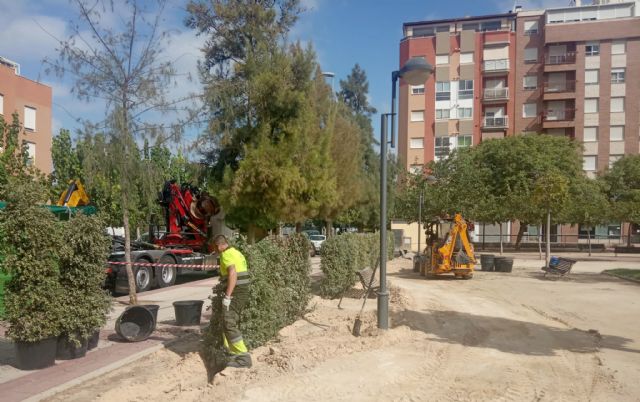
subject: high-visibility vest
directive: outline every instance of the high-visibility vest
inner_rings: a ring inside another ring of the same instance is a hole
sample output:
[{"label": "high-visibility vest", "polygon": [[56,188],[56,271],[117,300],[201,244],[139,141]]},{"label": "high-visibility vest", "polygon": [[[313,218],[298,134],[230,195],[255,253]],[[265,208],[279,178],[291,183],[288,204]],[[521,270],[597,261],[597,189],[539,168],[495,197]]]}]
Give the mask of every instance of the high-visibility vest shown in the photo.
[{"label": "high-visibility vest", "polygon": [[232,247],[229,247],[221,253],[220,260],[220,272],[221,280],[225,283],[228,279],[228,267],[233,265],[237,274],[237,285],[242,285],[250,283],[249,274],[247,268],[247,263],[245,257],[236,249]]}]

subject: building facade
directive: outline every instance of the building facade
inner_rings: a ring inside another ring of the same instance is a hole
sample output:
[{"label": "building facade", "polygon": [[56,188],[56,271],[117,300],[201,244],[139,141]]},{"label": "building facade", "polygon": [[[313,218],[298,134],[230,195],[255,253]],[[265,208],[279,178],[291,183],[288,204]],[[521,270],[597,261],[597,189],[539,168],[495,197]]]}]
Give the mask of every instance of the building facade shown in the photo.
[{"label": "building facade", "polygon": [[49,174],[52,170],[52,159],[51,155],[52,137],[52,88],[21,76],[19,64],[0,57],[0,114],[6,122],[11,122],[13,113],[17,111],[22,128],[19,141],[27,146],[29,157],[29,162],[35,165],[42,173]]},{"label": "building facade", "polygon": [[[523,10],[517,7],[510,13],[453,19],[404,23],[404,37],[400,43],[400,66],[412,57],[423,57],[435,67],[435,73],[423,87],[411,87],[401,81],[399,101],[399,158],[407,170],[419,172],[427,162],[448,156],[452,149],[476,145],[485,139],[541,133],[570,137],[584,144],[583,169],[591,177],[608,167],[623,155],[640,153],[640,1],[601,1],[588,2],[576,1],[574,6],[542,10]],[[552,228],[567,241],[577,240],[578,228]],[[622,236],[627,228],[613,224],[604,229],[607,236]],[[517,226],[509,228],[511,233],[517,230]]]}]

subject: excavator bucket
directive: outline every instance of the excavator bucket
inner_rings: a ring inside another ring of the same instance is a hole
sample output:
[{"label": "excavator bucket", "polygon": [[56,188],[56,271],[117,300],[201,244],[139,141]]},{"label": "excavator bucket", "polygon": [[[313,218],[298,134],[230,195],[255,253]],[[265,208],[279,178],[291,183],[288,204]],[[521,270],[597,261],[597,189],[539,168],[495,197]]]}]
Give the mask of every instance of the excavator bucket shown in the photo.
[{"label": "excavator bucket", "polygon": [[81,206],[85,206],[89,204],[89,198],[85,191],[83,186],[79,179],[74,180],[70,180],[69,185],[66,191],[62,193],[59,199],[56,204],[58,206],[76,207]]}]

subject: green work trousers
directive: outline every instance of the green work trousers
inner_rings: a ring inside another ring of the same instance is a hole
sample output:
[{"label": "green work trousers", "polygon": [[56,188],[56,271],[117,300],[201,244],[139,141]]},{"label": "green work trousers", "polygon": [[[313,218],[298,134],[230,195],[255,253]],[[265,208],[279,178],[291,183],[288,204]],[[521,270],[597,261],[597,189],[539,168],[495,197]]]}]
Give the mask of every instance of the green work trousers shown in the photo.
[{"label": "green work trousers", "polygon": [[231,355],[235,357],[239,357],[243,355],[248,355],[248,350],[244,342],[243,337],[238,325],[240,314],[248,302],[249,298],[249,285],[237,285],[234,290],[229,310],[223,307],[222,312],[225,345],[228,349]]}]

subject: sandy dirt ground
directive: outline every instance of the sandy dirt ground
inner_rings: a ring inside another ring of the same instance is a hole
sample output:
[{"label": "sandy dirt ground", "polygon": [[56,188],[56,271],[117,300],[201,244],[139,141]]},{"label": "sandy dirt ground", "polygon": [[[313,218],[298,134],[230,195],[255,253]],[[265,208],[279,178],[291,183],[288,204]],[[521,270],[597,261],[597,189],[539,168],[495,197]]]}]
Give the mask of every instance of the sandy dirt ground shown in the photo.
[{"label": "sandy dirt ground", "polygon": [[[360,306],[356,292],[343,302],[343,309],[337,310],[337,300],[323,300],[315,296],[304,318],[282,330],[276,341],[252,351],[254,365],[250,370],[228,369],[216,377],[213,384],[207,384],[204,366],[198,354],[199,338],[193,334],[152,355],[51,398],[56,401],[157,401],[166,400],[189,401],[211,400],[230,401],[630,401],[640,401],[640,285],[599,274],[600,270],[622,266],[614,262],[598,261],[578,262],[570,279],[550,280],[540,278],[540,261],[516,259],[514,273],[477,272],[472,280],[437,279],[427,280],[412,272],[410,260],[396,259],[388,265],[391,286],[391,330],[381,332],[376,328],[375,299],[369,299],[361,338],[350,335],[354,318]],[[624,266],[640,266],[636,261]]]}]

